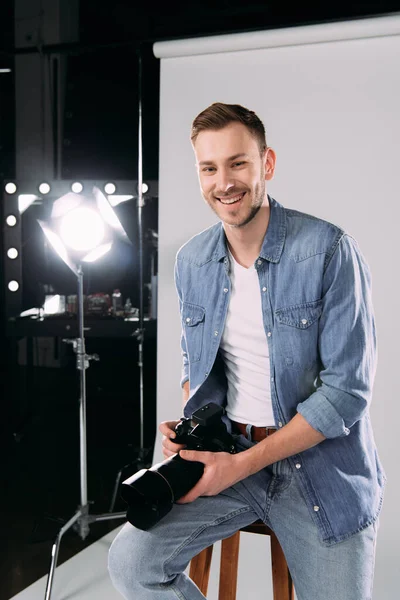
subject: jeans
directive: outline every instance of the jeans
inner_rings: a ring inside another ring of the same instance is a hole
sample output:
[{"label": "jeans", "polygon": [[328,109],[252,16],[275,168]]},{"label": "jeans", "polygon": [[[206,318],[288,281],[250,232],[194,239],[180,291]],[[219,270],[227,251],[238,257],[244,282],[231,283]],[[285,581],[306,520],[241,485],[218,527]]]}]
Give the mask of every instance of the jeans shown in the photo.
[{"label": "jeans", "polygon": [[[319,540],[318,531],[296,480],[296,476],[287,460],[282,460],[251,476],[257,480],[247,487],[247,478],[216,496],[199,498],[190,504],[174,505],[169,514],[147,532],[139,530],[127,523],[113,541],[109,554],[109,572],[115,588],[128,600],[205,600],[203,595],[184,572],[191,558],[210,545],[217,541],[230,536],[239,529],[261,518],[275,533],[283,549],[293,580],[298,600],[371,600],[374,568],[377,522],[339,543],[328,546]],[[240,435],[237,440],[238,450],[244,450],[253,444]]]}]

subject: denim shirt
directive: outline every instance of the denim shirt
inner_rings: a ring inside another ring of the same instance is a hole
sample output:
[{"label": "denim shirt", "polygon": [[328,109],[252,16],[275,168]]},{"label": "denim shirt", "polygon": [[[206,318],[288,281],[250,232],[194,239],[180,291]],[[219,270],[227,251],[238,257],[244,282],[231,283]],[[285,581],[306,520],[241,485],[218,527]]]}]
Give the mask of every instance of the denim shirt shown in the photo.
[{"label": "denim shirt", "polygon": [[[329,545],[340,541],[368,526],[377,518],[382,504],[385,475],[377,454],[369,414],[369,409],[376,366],[376,336],[371,296],[371,281],[369,269],[354,238],[335,225],[315,217],[284,207],[269,196],[270,218],[260,254],[255,263],[259,280],[264,328],[270,356],[270,389],[276,428],[282,427],[300,412],[309,424],[327,438],[318,445],[289,458],[323,542]],[[183,413],[187,417],[210,400],[224,406],[226,402],[227,380],[219,347],[227,313],[231,289],[229,273],[230,264],[223,225],[219,223],[194,236],[178,252],[175,265],[175,280],[179,298],[182,328],[181,342],[183,362],[181,385],[190,380],[190,396]],[[229,419],[225,416],[227,427],[231,430]]]}]

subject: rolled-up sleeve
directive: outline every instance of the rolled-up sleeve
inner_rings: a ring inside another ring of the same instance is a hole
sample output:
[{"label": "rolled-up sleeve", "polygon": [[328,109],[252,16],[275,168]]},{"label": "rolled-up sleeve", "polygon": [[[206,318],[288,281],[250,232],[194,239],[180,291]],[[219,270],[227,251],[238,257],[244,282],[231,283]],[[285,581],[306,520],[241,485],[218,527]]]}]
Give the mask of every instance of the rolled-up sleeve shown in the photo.
[{"label": "rolled-up sleeve", "polygon": [[344,234],[337,243],[324,273],[322,299],[322,311],[319,324],[319,352],[322,367],[319,376],[319,386],[315,392],[297,406],[297,410],[313,428],[317,430],[327,438],[332,438],[349,435],[352,427],[363,415],[370,403],[376,368],[376,334],[371,294],[371,278],[368,266],[358,247],[357,243],[351,236]]},{"label": "rolled-up sleeve", "polygon": [[[185,338],[183,329],[182,327],[180,341],[181,345],[182,363],[181,379],[180,382],[181,388],[189,379],[189,363]],[[182,290],[180,282],[178,266],[178,260],[176,259],[175,263],[174,272],[175,284],[178,296],[179,301],[179,305],[180,315],[182,315],[182,306],[183,302],[182,297]]]}]

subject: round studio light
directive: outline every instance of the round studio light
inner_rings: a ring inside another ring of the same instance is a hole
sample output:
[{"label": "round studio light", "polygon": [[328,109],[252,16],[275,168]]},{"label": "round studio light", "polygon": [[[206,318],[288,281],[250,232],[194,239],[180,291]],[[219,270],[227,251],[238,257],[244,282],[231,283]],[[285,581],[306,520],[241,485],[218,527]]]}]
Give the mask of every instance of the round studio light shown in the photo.
[{"label": "round studio light", "polygon": [[108,182],[110,183],[105,184],[104,189],[104,190],[106,193],[107,194],[112,194],[116,191],[116,187],[114,183]]},{"label": "round studio light", "polygon": [[15,215],[9,215],[8,217],[7,215],[6,221],[7,225],[11,227],[15,226],[17,222]]},{"label": "round studio light", "polygon": [[50,192],[50,188],[51,189],[49,184],[45,182],[44,182],[39,185],[39,190],[41,194],[47,194]]},{"label": "round studio light", "polygon": [[143,184],[142,182],[142,193],[146,193],[147,192],[149,188],[148,184],[144,182]]},{"label": "round studio light", "polygon": [[82,183],[78,182],[74,182],[71,187],[72,192],[73,192],[78,194],[82,192],[83,188],[83,187]]},{"label": "round studio light", "polygon": [[98,213],[88,208],[82,207],[68,212],[62,219],[60,227],[60,235],[65,244],[75,251],[84,251],[86,252],[95,248],[102,242],[105,234],[105,228],[103,220]]},{"label": "round studio light", "polygon": [[9,194],[13,194],[17,191],[17,187],[15,183],[11,182],[10,182],[5,185],[5,191]]},{"label": "round studio light", "polygon": [[18,250],[15,248],[10,248],[7,250],[7,254],[8,258],[12,259],[16,259],[18,256]]},{"label": "round studio light", "polygon": [[19,285],[17,281],[13,280],[11,280],[8,284],[8,288],[11,292],[15,292],[19,289]]}]

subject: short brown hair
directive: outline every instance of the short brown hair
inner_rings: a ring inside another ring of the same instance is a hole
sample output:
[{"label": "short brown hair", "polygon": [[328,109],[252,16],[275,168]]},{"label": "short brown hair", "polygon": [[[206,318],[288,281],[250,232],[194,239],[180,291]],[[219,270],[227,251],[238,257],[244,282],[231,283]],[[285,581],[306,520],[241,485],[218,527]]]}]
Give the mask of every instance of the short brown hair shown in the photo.
[{"label": "short brown hair", "polygon": [[217,102],[212,104],[200,113],[193,121],[191,132],[191,141],[194,144],[200,132],[207,130],[219,130],[234,122],[242,123],[257,140],[261,155],[267,147],[265,129],[263,124],[257,115],[252,111],[240,105],[234,104],[226,104]]}]

